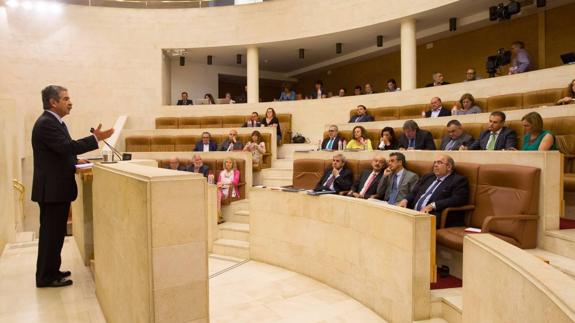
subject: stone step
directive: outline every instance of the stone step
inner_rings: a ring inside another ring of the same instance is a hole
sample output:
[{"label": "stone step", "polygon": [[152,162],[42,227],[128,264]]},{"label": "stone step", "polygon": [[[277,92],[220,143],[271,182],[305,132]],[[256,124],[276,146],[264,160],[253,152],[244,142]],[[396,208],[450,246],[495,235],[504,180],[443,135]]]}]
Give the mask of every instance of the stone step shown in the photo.
[{"label": "stone step", "polygon": [[432,318],[428,320],[423,320],[413,321],[413,323],[452,323],[442,318]]},{"label": "stone step", "polygon": [[[444,289],[432,290],[430,295],[431,307],[431,315],[432,319],[441,319],[445,321],[436,321],[439,322],[458,323],[462,322],[462,309],[463,305],[462,298],[463,288],[450,288],[448,289]],[[420,321],[424,323],[429,321]],[[434,320],[429,322],[435,322]]]},{"label": "stone step", "polygon": [[570,258],[559,255],[542,249],[536,248],[538,249],[532,249],[524,250],[529,253],[547,262],[552,266],[564,273],[568,275],[572,278],[575,278],[575,259]]},{"label": "stone step", "polygon": [[[232,216],[235,212],[243,210],[249,210],[249,200],[247,199],[241,199],[243,200],[235,201],[233,202],[228,205],[222,207],[223,217],[226,218],[229,216]],[[238,221],[231,221],[230,219],[230,222],[240,222]]]},{"label": "stone step", "polygon": [[230,222],[239,223],[249,224],[249,211],[247,210],[240,210],[230,214],[224,214],[224,219],[226,222]]},{"label": "stone step", "polygon": [[272,165],[272,169],[292,169],[293,167],[293,161],[290,157],[290,159],[285,158],[283,159],[278,159],[274,160]]},{"label": "stone step", "polygon": [[278,147],[278,158],[281,159],[293,159],[293,155],[294,151],[305,151],[316,150],[317,148],[317,144],[283,144],[282,146]]},{"label": "stone step", "polygon": [[16,234],[15,243],[26,242],[34,241],[35,237],[35,232],[33,231],[27,231],[25,232],[17,232]]},{"label": "stone step", "polygon": [[273,177],[269,178],[265,178],[261,184],[267,187],[274,187],[289,186],[293,184],[293,181],[291,177],[290,178],[276,177]]},{"label": "stone step", "polygon": [[223,239],[236,240],[244,241],[249,242],[249,224],[245,223],[226,222],[218,225],[219,231],[219,238]]},{"label": "stone step", "polygon": [[214,241],[213,248],[213,253],[219,255],[228,256],[243,259],[249,259],[250,254],[249,247],[249,242],[245,241],[236,240],[228,239],[219,239]]},{"label": "stone step", "polygon": [[271,168],[267,169],[263,169],[261,172],[264,181],[267,178],[272,177],[276,177],[291,178],[293,175],[293,169],[289,168]]}]

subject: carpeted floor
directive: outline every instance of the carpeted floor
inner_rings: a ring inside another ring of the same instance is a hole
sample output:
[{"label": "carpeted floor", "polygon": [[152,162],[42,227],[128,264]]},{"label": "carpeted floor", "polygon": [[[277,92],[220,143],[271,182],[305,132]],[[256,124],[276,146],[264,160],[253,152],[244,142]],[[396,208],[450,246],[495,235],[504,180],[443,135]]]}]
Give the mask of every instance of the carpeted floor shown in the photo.
[{"label": "carpeted floor", "polygon": [[450,275],[444,278],[441,278],[438,273],[438,279],[436,283],[431,283],[431,290],[438,289],[455,288],[462,287],[462,280],[456,277]]},{"label": "carpeted floor", "polygon": [[575,219],[560,218],[560,228],[561,230],[568,229],[575,229]]}]

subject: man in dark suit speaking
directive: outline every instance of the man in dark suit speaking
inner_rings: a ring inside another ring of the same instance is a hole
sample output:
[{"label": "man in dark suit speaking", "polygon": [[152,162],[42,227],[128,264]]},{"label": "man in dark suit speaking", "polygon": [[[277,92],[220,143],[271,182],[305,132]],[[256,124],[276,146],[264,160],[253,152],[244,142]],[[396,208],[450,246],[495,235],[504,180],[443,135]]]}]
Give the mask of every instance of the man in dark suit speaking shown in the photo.
[{"label": "man in dark suit speaking", "polygon": [[[398,205],[402,207],[407,207],[421,212],[433,214],[438,217],[443,209],[450,207],[456,207],[465,205],[468,201],[469,197],[469,186],[468,179],[464,176],[455,173],[455,164],[453,159],[447,155],[439,155],[434,160],[432,172],[424,175],[415,186],[414,188]],[[439,220],[435,223],[439,224]]]},{"label": "man in dark suit speaking", "polygon": [[113,134],[113,129],[102,131],[100,125],[94,130],[93,134],[76,141],[72,139],[62,118],[68,114],[72,108],[72,103],[65,87],[51,85],[42,90],[42,97],[44,112],[37,120],[33,128],[32,139],[34,162],[34,171],[32,193],[32,200],[38,203],[40,208],[40,223],[36,277],[36,287],[59,287],[71,285],[73,281],[66,278],[72,274],[68,271],[60,272],[61,258],[61,252],[66,232],[67,220],[71,203],[77,196],[77,189],[75,179],[75,165],[87,161],[78,161],[76,156],[98,148],[98,141],[108,138]]}]

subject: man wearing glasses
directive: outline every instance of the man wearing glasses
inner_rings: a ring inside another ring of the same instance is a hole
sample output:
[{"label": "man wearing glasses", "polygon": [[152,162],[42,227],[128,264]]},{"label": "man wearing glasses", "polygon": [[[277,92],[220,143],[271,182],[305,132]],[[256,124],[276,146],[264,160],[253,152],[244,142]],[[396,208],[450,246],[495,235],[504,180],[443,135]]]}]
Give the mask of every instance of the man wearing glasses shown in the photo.
[{"label": "man wearing glasses", "polygon": [[221,145],[219,150],[222,151],[228,151],[241,150],[243,149],[243,145],[239,139],[238,140],[238,135],[237,131],[232,129],[233,130],[230,130],[228,139],[224,140]]},{"label": "man wearing glasses", "polygon": [[340,150],[339,146],[340,146],[339,142],[343,143],[343,138],[339,136],[338,129],[339,128],[335,125],[330,125],[329,128],[328,133],[328,137],[324,139],[321,145],[321,149],[324,150]]},{"label": "man wearing glasses", "polygon": [[209,132],[203,132],[202,135],[202,139],[196,143],[194,150],[194,151],[203,152],[216,151],[217,147],[216,143],[212,140],[211,141],[211,136]]}]

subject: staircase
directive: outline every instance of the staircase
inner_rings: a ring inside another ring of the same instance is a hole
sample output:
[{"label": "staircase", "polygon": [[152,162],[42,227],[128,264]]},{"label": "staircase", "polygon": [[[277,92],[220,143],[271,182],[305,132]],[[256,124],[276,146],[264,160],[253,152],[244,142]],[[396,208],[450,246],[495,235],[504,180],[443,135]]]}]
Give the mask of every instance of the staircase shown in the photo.
[{"label": "staircase", "polygon": [[246,200],[241,200],[223,207],[223,215],[225,222],[219,225],[218,226],[218,235],[217,240],[214,241],[212,253],[220,255],[242,259],[250,259],[249,242],[249,202]]},{"label": "staircase", "polygon": [[292,178],[293,174],[293,155],[295,151],[313,150],[317,148],[317,145],[305,144],[284,144],[278,148],[278,158],[272,162],[272,167],[268,169],[263,169],[259,174],[254,176],[254,185],[261,185],[274,187],[283,186],[288,186],[293,184]]}]

